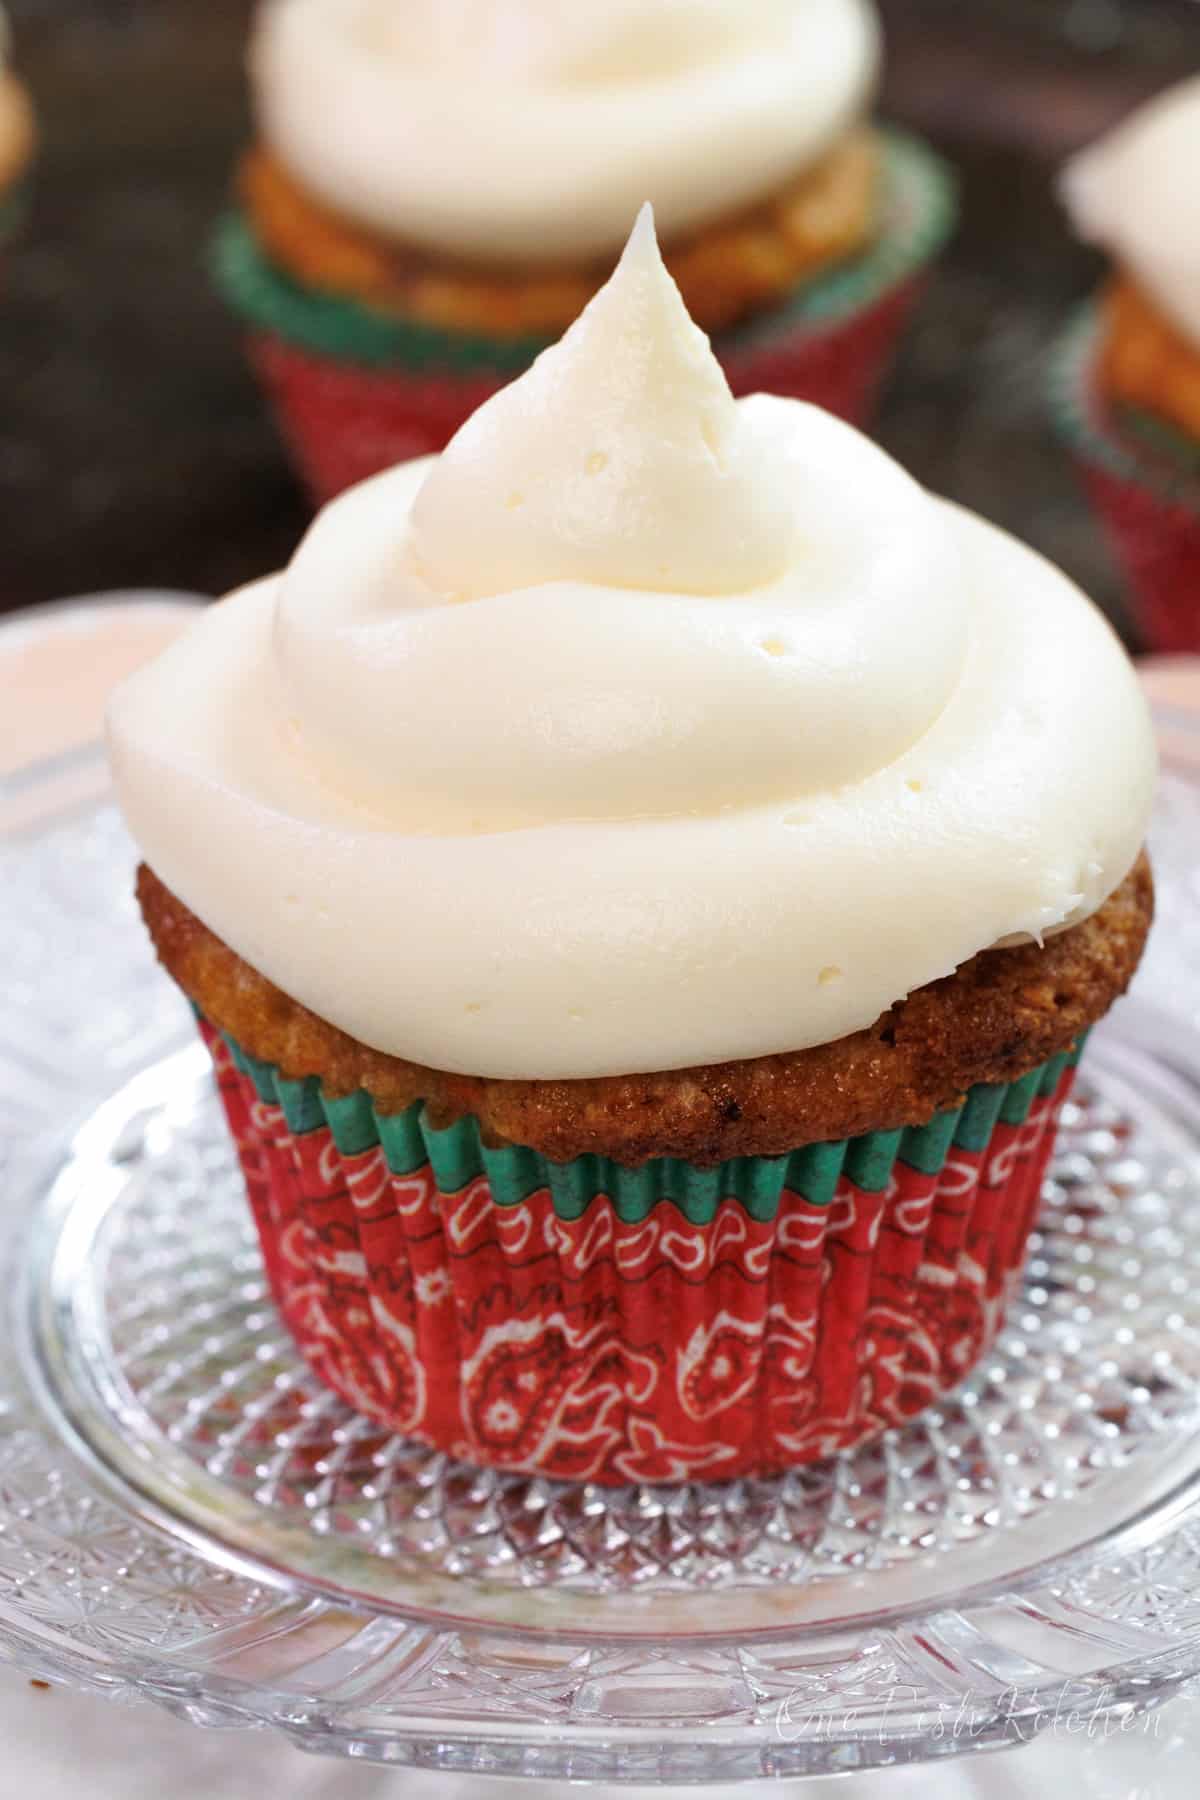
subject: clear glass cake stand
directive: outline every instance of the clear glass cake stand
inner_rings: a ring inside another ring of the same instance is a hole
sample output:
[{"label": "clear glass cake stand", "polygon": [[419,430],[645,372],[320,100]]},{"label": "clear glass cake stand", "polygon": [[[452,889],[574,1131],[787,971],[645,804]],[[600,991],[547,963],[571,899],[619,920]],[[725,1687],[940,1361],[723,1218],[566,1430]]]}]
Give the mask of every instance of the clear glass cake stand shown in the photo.
[{"label": "clear glass cake stand", "polygon": [[100,754],[89,750],[0,788],[0,881],[8,939],[0,975],[0,1172],[8,1218],[0,1309],[0,1648],[34,1674],[154,1700],[202,1725],[270,1724],[309,1751],[504,1775],[685,1782],[826,1772],[979,1751],[1102,1713],[1107,1725],[1162,1702],[1200,1675],[1200,792],[1167,779],[1155,827],[1161,925],[1136,992],[1098,1033],[1062,1131],[1022,1296],[994,1354],[948,1402],[875,1445],[771,1482],[611,1491],[482,1473],[388,1436],[313,1385],[270,1309],[232,1158],[182,1003],[154,969],[129,897],[133,853],[113,810]]}]

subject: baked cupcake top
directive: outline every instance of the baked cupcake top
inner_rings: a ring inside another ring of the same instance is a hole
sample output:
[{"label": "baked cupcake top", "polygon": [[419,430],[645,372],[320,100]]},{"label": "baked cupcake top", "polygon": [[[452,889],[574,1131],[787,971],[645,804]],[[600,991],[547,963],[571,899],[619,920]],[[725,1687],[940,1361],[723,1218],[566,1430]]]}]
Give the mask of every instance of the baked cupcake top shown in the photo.
[{"label": "baked cupcake top", "polygon": [[1181,333],[1200,348],[1200,85],[1199,74],[1167,90],[1130,114],[1116,129],[1071,160],[1060,179],[1062,194],[1079,236],[1110,251]]},{"label": "baked cupcake top", "polygon": [[1103,618],[1059,572],[1000,531],[928,494],[864,436],[810,405],[760,394],[737,402],[664,268],[645,212],[610,283],[526,375],[483,405],[440,456],[405,464],[349,492],[321,513],[287,571],[231,596],[115,695],[109,733],[120,800],[150,866],[206,926],[289,995],[368,1046],[440,1069],[506,1078],[621,1074],[798,1050],[867,1027],[892,1003],[1003,939],[1039,937],[1092,914],[1135,862],[1147,821],[1155,764],[1147,713],[1129,663]]},{"label": "baked cupcake top", "polygon": [[33,119],[32,110],[25,91],[9,67],[11,52],[11,29],[6,12],[0,5],[0,199],[5,188],[23,173],[33,149]]},{"label": "baked cupcake top", "polygon": [[259,13],[250,56],[260,133],[280,160],[317,200],[365,227],[456,258],[538,264],[617,252],[639,201],[649,194],[666,239],[762,198],[815,161],[865,109],[874,85],[879,35],[869,0],[455,0],[269,0]]}]

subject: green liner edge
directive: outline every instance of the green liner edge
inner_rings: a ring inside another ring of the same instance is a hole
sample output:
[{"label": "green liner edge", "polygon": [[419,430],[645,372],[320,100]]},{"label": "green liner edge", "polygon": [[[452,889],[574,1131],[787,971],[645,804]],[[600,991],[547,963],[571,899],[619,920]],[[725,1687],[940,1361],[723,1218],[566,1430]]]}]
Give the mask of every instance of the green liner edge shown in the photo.
[{"label": "green liner edge", "polygon": [[1051,350],[1049,396],[1052,421],[1059,435],[1081,459],[1118,478],[1152,492],[1170,506],[1200,515],[1200,445],[1193,447],[1167,424],[1149,420],[1147,415],[1130,412],[1126,426],[1140,442],[1131,442],[1097,405],[1092,375],[1102,322],[1101,307],[1093,300],[1077,311]]},{"label": "green liner edge", "polygon": [[441,1191],[455,1194],[481,1175],[487,1178],[494,1201],[502,1207],[519,1205],[536,1191],[549,1188],[555,1213],[564,1220],[580,1219],[594,1197],[606,1195],[623,1223],[641,1223],[661,1200],[671,1200],[693,1225],[710,1224],[722,1200],[733,1198],[758,1222],[774,1218],[783,1189],[799,1193],[813,1205],[829,1205],[843,1173],[865,1192],[885,1189],[896,1161],[931,1175],[940,1170],[954,1147],[973,1153],[985,1149],[998,1122],[1013,1126],[1023,1123],[1036,1097],[1053,1094],[1065,1069],[1079,1061],[1087,1036],[1013,1083],[975,1085],[960,1108],[940,1113],[924,1126],[867,1133],[853,1138],[810,1145],[779,1158],[737,1157],[707,1169],[673,1157],[655,1158],[633,1169],[591,1154],[558,1164],[525,1147],[486,1147],[473,1116],[439,1129],[430,1123],[423,1101],[395,1114],[378,1114],[365,1090],[338,1099],[323,1093],[318,1079],[288,1080],[275,1066],[250,1056],[224,1032],[222,1037],[237,1068],[252,1081],[260,1101],[280,1107],[294,1136],[328,1128],[340,1154],[350,1159],[382,1147],[389,1170],[401,1178],[429,1165]]}]

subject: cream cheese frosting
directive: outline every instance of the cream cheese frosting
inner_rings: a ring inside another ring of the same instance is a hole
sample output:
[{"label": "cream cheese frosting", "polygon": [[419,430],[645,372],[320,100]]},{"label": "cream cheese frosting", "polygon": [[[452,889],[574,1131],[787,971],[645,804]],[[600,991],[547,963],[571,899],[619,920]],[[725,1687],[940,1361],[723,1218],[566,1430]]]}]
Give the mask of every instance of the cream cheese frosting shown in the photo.
[{"label": "cream cheese frosting", "polygon": [[1115,130],[1071,160],[1061,177],[1061,193],[1081,237],[1111,252],[1182,333],[1200,348],[1200,204],[1196,203],[1200,179],[1200,78],[1198,74],[1166,91],[1132,113]]},{"label": "cream cheese frosting", "polygon": [[817,159],[866,108],[877,73],[880,37],[870,0],[404,0],[267,0],[259,14],[249,61],[261,134],[300,183],[339,214],[370,228],[452,256],[538,264],[617,253],[639,203],[648,195],[667,239],[765,196]]},{"label": "cream cheese frosting", "polygon": [[408,463],[351,491],[321,513],[287,571],[231,596],[115,695],[109,737],[121,803],[149,864],[208,926],[285,991],[369,1046],[443,1069],[502,1077],[572,1077],[662,1069],[804,1048],[867,1026],[894,1001],[1004,938],[1042,936],[1092,913],[1132,867],[1146,827],[1155,763],[1147,712],[1128,661],[1104,620],[1062,574],[994,527],[929,495],[865,437],[815,407],[762,394],[735,402],[703,335],[691,324],[643,214],[614,276],[554,349],[477,412],[440,457]]}]

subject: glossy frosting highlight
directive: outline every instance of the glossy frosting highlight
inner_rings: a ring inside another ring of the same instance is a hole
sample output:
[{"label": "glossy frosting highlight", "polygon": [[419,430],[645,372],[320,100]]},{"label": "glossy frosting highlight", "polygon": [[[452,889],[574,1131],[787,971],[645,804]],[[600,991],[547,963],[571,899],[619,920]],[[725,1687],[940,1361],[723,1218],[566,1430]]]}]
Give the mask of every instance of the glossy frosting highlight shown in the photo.
[{"label": "glossy frosting highlight", "polygon": [[1110,251],[1180,330],[1200,349],[1200,79],[1199,74],[1171,88],[1133,112],[1116,129],[1069,162],[1061,178],[1062,193],[1079,236]]},{"label": "glossy frosting highlight", "polygon": [[814,407],[762,395],[736,402],[666,272],[644,214],[609,285],[529,374],[487,402],[439,458],[404,465],[350,492],[322,513],[286,573],[232,596],[113,700],[109,732],[121,801],[149,863],[205,923],[281,988],[368,1045],[445,1069],[513,1078],[613,1074],[798,1049],[868,1026],[891,1002],[1007,936],[1039,936],[1090,914],[1129,871],[1145,831],[1155,764],[1148,720],[1131,667],[1103,619],[1065,578],[1008,536],[928,495],[867,439]]},{"label": "glossy frosting highlight", "polygon": [[639,203],[649,194],[668,239],[766,196],[818,158],[869,105],[879,61],[879,33],[869,0],[466,0],[265,0],[251,49],[251,73],[261,134],[298,181],[339,214],[381,232],[451,256],[536,264],[616,253]]}]

